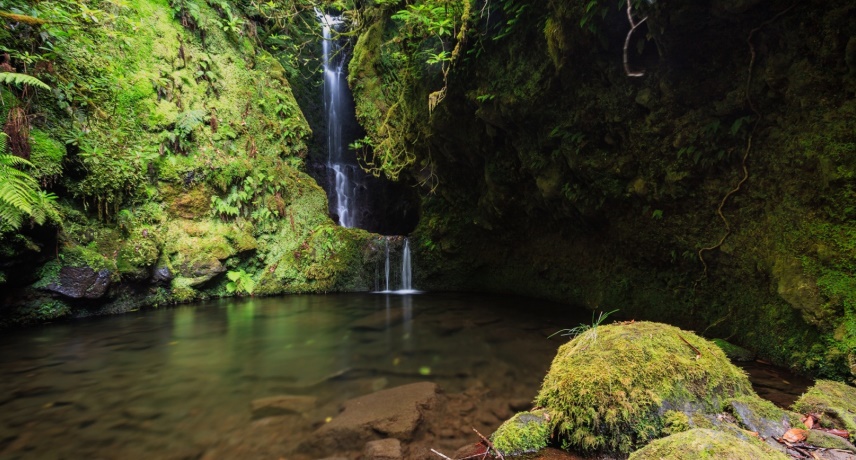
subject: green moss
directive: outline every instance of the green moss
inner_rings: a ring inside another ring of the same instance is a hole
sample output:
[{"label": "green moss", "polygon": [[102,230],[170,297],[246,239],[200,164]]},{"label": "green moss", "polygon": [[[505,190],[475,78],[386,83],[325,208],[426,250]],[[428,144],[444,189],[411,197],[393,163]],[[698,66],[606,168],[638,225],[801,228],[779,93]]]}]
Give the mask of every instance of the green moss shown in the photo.
[{"label": "green moss", "polygon": [[647,322],[596,326],[560,347],[534,403],[550,412],[551,422],[561,437],[574,447],[586,451],[603,450],[627,453],[660,435],[665,424],[664,415],[667,410],[720,412],[728,397],[753,394],[746,375],[731,363],[718,347],[694,334],[669,325]]},{"label": "green moss", "polygon": [[856,454],[856,450],[854,450],[854,446],[839,436],[823,432],[819,430],[808,430],[808,434],[806,439],[806,443],[817,447],[829,449],[838,449],[850,452]]},{"label": "green moss", "polygon": [[731,343],[722,339],[713,339],[712,341],[725,353],[727,357],[733,361],[752,361],[756,355],[749,350]]},{"label": "green moss", "polygon": [[826,427],[844,429],[850,432],[850,441],[856,440],[856,388],[839,382],[824,380],[818,380],[810,389],[797,400],[793,407],[795,411],[802,413],[814,413],[821,414],[821,424]]},{"label": "green moss", "polygon": [[706,429],[693,429],[657,440],[630,455],[629,460],[679,460],[684,459],[739,460],[751,459],[762,460],[787,460],[789,457],[775,450],[758,440],[744,440],[731,433]]},{"label": "green moss", "polygon": [[71,309],[68,304],[62,301],[53,299],[40,299],[20,307],[13,312],[11,316],[12,322],[22,325],[35,324],[48,322],[66,317],[71,314]]},{"label": "green moss", "polygon": [[[141,278],[147,277],[149,269],[157,262],[160,253],[160,249],[158,244],[154,237],[143,236],[143,230],[134,231],[134,237],[125,241],[119,250],[116,262],[117,268],[122,275],[127,274],[138,274],[142,272]],[[148,230],[144,233],[148,236]]]},{"label": "green moss", "polygon": [[547,446],[551,433],[550,425],[543,411],[523,412],[515,414],[512,418],[504,422],[491,436],[491,440],[495,448],[504,455],[509,455],[513,456],[537,451]]},{"label": "green moss", "polygon": [[674,434],[689,430],[691,427],[691,423],[688,415],[682,412],[671,410],[665,412],[663,419],[663,434],[668,435]]}]

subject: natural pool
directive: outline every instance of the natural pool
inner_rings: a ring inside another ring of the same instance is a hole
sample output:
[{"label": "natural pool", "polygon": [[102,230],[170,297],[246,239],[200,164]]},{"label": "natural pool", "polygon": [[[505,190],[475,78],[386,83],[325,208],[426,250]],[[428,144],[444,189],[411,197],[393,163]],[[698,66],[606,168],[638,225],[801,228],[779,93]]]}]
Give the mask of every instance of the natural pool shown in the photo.
[{"label": "natural pool", "polygon": [[[0,459],[117,458],[313,458],[310,453],[292,452],[317,428],[336,415],[342,402],[358,396],[412,382],[434,381],[451,399],[459,424],[426,441],[439,448],[452,449],[478,440],[469,425],[488,435],[504,419],[533,398],[557,348],[567,338],[550,335],[560,329],[590,322],[592,313],[533,299],[467,294],[431,293],[416,295],[344,294],[219,301],[7,332],[0,339]],[[314,408],[302,415],[274,422],[268,419],[253,420],[250,402],[274,395],[306,395],[318,398]],[[761,385],[784,400],[803,391],[805,381],[756,365],[756,373],[770,377]]]}]

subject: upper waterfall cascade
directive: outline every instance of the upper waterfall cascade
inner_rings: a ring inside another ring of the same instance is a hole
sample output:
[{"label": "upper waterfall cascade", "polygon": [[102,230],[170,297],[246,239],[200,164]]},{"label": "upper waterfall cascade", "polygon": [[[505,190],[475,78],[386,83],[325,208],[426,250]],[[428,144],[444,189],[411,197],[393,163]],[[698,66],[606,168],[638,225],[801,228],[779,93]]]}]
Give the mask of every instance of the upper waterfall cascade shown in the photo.
[{"label": "upper waterfall cascade", "polygon": [[344,120],[347,105],[351,96],[348,91],[345,67],[347,60],[346,49],[340,41],[334,37],[334,33],[343,23],[342,18],[319,13],[323,29],[324,104],[327,132],[327,146],[328,154],[327,163],[328,177],[334,190],[335,203],[331,203],[331,208],[335,209],[339,224],[350,228],[358,226],[356,207],[357,186],[355,179],[357,166],[355,158],[348,157],[347,144],[350,139],[345,139]]}]

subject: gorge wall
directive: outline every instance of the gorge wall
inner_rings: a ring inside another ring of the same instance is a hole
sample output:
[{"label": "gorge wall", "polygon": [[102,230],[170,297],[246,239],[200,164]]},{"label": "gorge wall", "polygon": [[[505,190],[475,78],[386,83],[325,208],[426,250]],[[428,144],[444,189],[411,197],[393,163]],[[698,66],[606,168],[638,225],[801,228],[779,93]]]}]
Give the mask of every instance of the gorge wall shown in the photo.
[{"label": "gorge wall", "polygon": [[627,77],[622,61],[629,25],[625,8],[600,2],[519,2],[488,3],[488,10],[457,2],[455,30],[446,34],[422,25],[414,17],[433,19],[427,2],[418,2],[402,14],[399,5],[368,7],[351,70],[358,114],[377,150],[386,160],[406,165],[411,177],[422,182],[425,196],[414,248],[420,288],[450,288],[521,293],[604,310],[619,309],[622,316],[666,321],[749,346],[767,359],[819,375],[856,375],[856,313],[854,309],[854,218],[856,39],[847,25],[856,18],[856,7],[846,3],[800,2],[792,5],[766,1],[634,2],[633,20],[647,19],[626,43],[631,71],[644,71],[644,77]]}]

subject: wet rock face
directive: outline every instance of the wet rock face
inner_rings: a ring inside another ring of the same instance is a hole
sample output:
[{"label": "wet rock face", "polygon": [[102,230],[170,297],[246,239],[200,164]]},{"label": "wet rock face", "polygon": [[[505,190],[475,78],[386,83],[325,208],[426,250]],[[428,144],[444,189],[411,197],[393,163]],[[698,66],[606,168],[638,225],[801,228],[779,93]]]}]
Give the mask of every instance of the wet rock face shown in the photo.
[{"label": "wet rock face", "polygon": [[110,271],[105,269],[101,270],[97,272],[89,267],[61,267],[57,281],[46,286],[45,290],[61,294],[68,297],[78,299],[84,298],[89,299],[96,299],[100,298],[105,294],[110,282]]}]

